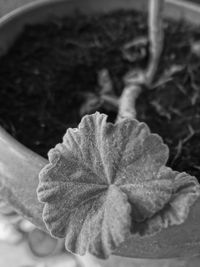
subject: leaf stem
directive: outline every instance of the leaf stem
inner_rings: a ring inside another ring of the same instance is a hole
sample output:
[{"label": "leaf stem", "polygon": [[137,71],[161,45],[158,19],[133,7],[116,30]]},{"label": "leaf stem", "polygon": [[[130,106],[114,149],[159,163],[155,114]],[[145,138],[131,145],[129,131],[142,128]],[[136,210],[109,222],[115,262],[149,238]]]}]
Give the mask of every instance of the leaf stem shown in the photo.
[{"label": "leaf stem", "polygon": [[122,120],[123,119],[128,118],[132,119],[136,117],[136,112],[135,105],[136,100],[138,97],[142,89],[141,85],[136,83],[125,87],[119,101],[119,106],[117,120],[116,120],[117,122]]},{"label": "leaf stem", "polygon": [[119,107],[117,121],[126,118],[136,118],[136,110],[135,105],[138,97],[142,90],[142,86],[150,87],[155,76],[158,66],[163,47],[163,28],[162,17],[164,2],[164,0],[149,0],[149,17],[148,21],[149,29],[149,41],[150,59],[146,71],[133,71],[129,78],[125,79],[127,84],[124,89],[119,102]]},{"label": "leaf stem", "polygon": [[148,19],[149,33],[149,41],[150,59],[147,67],[145,81],[147,86],[150,87],[153,80],[155,76],[158,66],[160,58],[163,48],[163,41],[164,37],[163,30],[163,14],[164,0],[150,0],[149,3],[149,15]]}]

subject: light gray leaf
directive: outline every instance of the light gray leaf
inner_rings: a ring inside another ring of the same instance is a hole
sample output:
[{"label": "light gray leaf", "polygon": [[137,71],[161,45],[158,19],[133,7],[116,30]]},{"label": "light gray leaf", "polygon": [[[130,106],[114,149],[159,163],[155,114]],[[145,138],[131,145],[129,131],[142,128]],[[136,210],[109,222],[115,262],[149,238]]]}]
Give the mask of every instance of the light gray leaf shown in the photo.
[{"label": "light gray leaf", "polygon": [[[101,258],[107,258],[132,232],[142,234],[151,233],[174,223],[182,223],[187,216],[189,208],[199,195],[199,188],[195,182],[195,178],[178,173],[165,166],[168,158],[168,147],[164,145],[160,136],[151,133],[146,124],[133,120],[127,119],[115,124],[107,123],[107,115],[97,113],[83,117],[77,129],[68,129],[63,139],[63,143],[59,144],[49,152],[49,164],[40,172],[40,181],[37,193],[40,201],[45,203],[43,214],[44,221],[51,234],[56,237],[66,237],[66,249],[83,256],[87,251]],[[183,201],[184,208],[180,207]]]}]

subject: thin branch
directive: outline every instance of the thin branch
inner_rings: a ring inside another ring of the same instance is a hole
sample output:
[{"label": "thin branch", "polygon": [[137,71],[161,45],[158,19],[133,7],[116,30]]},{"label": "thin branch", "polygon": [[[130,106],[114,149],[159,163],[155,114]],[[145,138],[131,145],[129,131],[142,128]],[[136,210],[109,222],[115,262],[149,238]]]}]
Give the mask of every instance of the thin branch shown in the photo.
[{"label": "thin branch", "polygon": [[120,99],[119,104],[119,108],[117,120],[118,121],[125,118],[136,118],[136,110],[135,105],[138,97],[142,90],[142,86],[145,85],[148,87],[150,87],[155,76],[158,66],[163,46],[163,28],[162,17],[164,2],[164,0],[149,0],[149,39],[150,59],[146,71],[142,71],[140,70],[136,71],[132,71],[130,76],[124,78],[127,85],[126,85]]},{"label": "thin branch", "polygon": [[132,119],[136,117],[136,111],[135,107],[136,101],[138,97],[141,92],[142,88],[140,84],[131,84],[133,85],[126,86],[124,89],[119,101],[119,106],[118,113],[117,122],[122,120],[123,119],[128,118]]},{"label": "thin branch", "polygon": [[156,74],[160,58],[163,48],[163,41],[164,37],[163,30],[163,16],[164,0],[150,0],[149,3],[149,16],[148,20],[149,32],[149,45],[150,59],[147,67],[146,74],[146,84],[149,88],[150,87]]}]

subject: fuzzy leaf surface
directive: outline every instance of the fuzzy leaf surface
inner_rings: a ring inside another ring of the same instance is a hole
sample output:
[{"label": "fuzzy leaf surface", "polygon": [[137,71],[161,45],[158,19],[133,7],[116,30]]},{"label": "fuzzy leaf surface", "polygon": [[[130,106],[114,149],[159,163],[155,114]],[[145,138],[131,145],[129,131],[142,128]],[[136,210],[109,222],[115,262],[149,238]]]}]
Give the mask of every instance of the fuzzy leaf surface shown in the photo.
[{"label": "fuzzy leaf surface", "polygon": [[[65,241],[66,249],[74,253],[84,255],[87,251],[101,258],[107,258],[131,233],[152,234],[166,226],[181,223],[187,216],[190,206],[199,195],[199,188],[195,178],[188,175],[183,184],[179,173],[165,166],[168,158],[168,147],[164,145],[160,136],[151,133],[147,125],[136,120],[127,119],[115,124],[107,123],[107,115],[96,113],[84,117],[77,129],[68,129],[63,139],[63,143],[59,144],[49,152],[49,164],[40,172],[40,181],[37,193],[40,201],[45,203],[43,214],[44,221],[51,234],[56,237],[66,237]],[[178,206],[184,200],[184,207],[178,213]],[[173,217],[175,207],[177,211],[176,216]]]}]

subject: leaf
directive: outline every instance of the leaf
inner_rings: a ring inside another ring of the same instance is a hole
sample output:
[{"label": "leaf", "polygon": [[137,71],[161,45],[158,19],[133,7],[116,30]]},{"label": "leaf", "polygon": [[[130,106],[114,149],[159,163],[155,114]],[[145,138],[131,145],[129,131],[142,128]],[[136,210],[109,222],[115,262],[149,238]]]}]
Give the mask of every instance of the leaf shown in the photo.
[{"label": "leaf", "polygon": [[173,185],[173,191],[169,202],[167,202],[162,210],[154,214],[151,218],[140,223],[135,222],[133,217],[132,220],[133,233],[139,232],[138,233],[143,236],[144,235],[155,233],[154,234],[164,228],[175,225],[178,225],[184,222],[188,216],[191,207],[196,200],[200,195],[200,186],[197,181],[195,177],[193,177],[186,173],[182,173],[174,172],[176,174]]},{"label": "leaf", "polygon": [[[43,218],[47,228],[54,237],[66,237],[65,245],[67,250],[82,255],[88,251],[99,258],[107,258],[131,233],[151,234],[172,223],[182,223],[187,216],[189,208],[199,195],[199,188],[194,177],[181,178],[185,174],[180,174],[165,166],[168,158],[168,147],[164,145],[160,136],[151,133],[146,124],[133,120],[127,119],[115,124],[107,123],[107,115],[97,113],[84,117],[77,129],[68,129],[63,139],[63,143],[57,145],[48,154],[50,163],[40,172],[40,181],[37,193],[40,201],[45,203],[43,214]],[[178,209],[183,200],[185,208]],[[174,208],[177,212],[174,218]]]}]

